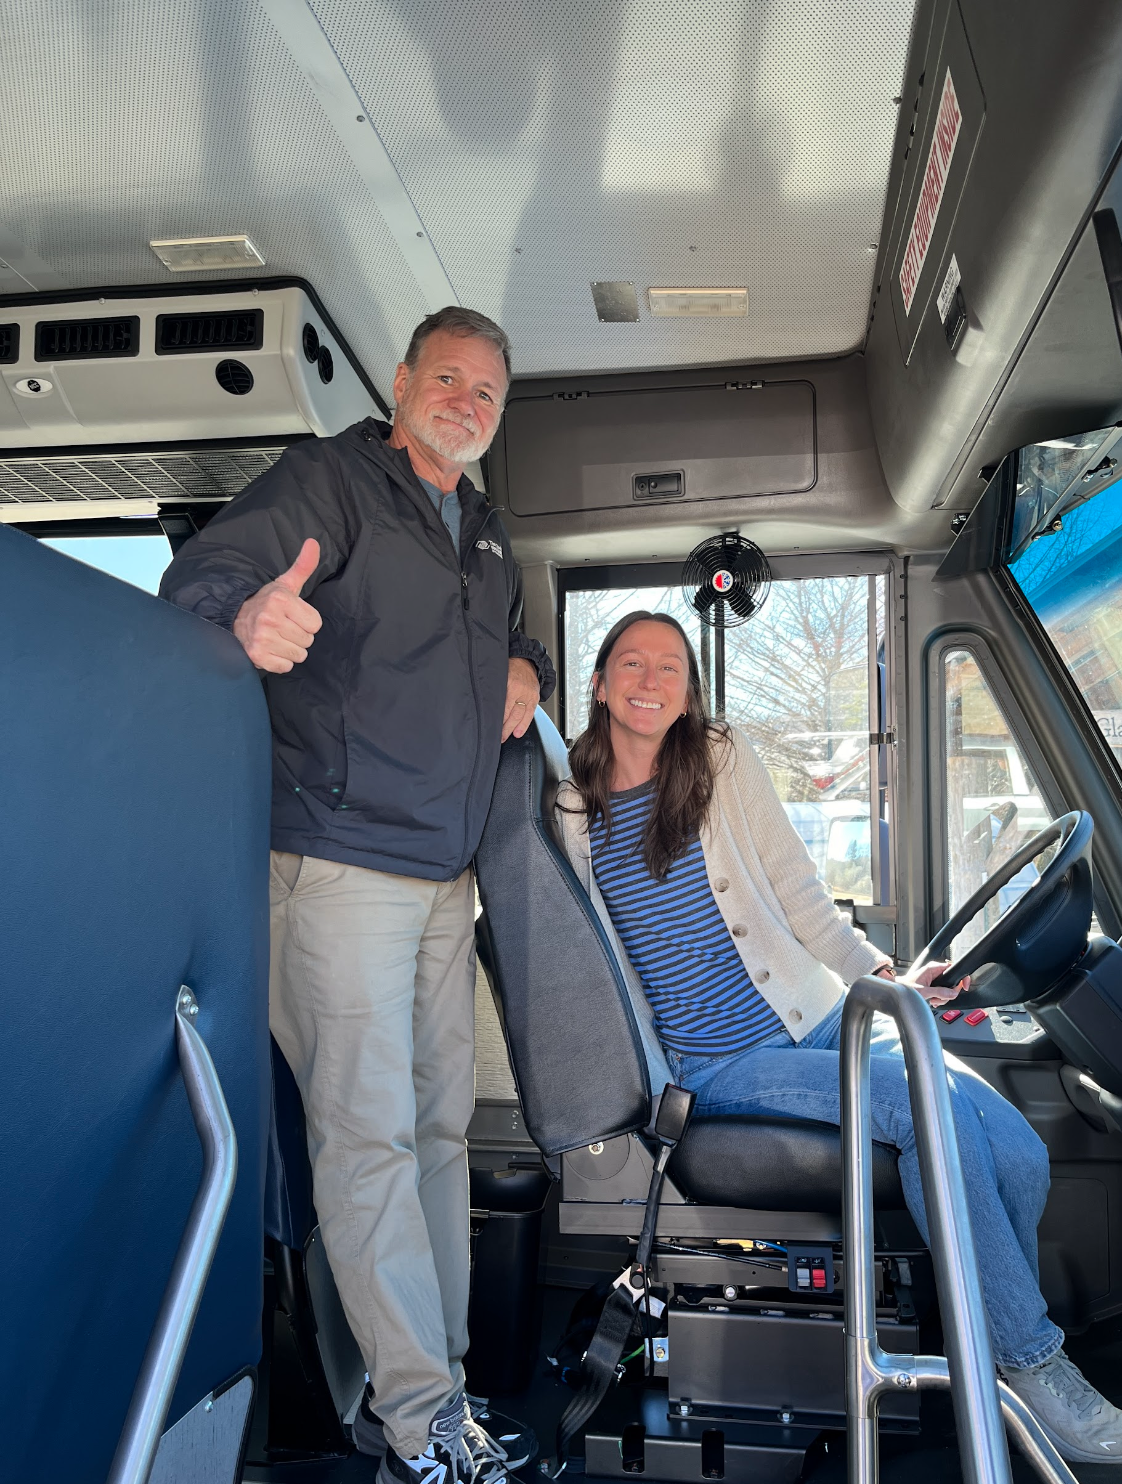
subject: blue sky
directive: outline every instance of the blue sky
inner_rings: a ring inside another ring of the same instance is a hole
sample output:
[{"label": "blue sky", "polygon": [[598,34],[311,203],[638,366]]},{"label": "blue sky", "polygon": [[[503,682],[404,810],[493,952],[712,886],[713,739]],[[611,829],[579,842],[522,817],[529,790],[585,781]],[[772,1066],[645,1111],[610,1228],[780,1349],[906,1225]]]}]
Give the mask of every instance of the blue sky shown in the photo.
[{"label": "blue sky", "polygon": [[168,540],[162,535],[126,536],[98,536],[44,539],[43,544],[128,582],[152,594],[157,592],[160,578],[172,558]]}]

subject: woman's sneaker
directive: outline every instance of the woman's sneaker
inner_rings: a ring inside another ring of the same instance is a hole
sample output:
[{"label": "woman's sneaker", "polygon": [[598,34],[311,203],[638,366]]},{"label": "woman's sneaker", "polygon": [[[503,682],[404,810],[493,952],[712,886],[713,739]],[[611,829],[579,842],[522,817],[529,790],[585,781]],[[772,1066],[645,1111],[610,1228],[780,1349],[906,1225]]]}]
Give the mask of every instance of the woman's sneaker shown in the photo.
[{"label": "woman's sneaker", "polygon": [[1122,1462],[1122,1412],[1095,1390],[1062,1350],[1039,1365],[1024,1369],[999,1367],[1010,1387],[1031,1411],[1062,1457],[1069,1462]]}]

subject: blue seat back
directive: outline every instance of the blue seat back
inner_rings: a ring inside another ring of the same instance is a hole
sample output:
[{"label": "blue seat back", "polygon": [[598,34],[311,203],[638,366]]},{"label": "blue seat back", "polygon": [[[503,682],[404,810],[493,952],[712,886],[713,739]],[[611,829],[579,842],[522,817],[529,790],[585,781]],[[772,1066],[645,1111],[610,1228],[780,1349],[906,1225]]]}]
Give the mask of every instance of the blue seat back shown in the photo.
[{"label": "blue seat back", "polygon": [[0,1350],[0,1474],[13,1479],[103,1484],[201,1173],[201,1152],[178,1066],[173,1015],[178,986],[190,985],[201,1003],[198,1027],[212,1054],[238,1132],[239,1168],[236,1190],[166,1425],[261,1357],[262,1209],[269,1089],[267,1012],[269,727],[259,679],[235,640],[216,628],[0,525],[0,764],[4,777],[0,830],[4,885],[0,893],[0,1190],[3,1202],[4,1334]]}]

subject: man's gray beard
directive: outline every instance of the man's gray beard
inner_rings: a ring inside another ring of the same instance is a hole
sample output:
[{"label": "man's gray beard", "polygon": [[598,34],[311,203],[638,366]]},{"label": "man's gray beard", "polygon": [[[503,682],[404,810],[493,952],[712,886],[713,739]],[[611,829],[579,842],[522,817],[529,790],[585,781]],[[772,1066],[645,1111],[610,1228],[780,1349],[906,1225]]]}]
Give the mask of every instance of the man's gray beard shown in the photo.
[{"label": "man's gray beard", "polygon": [[[412,414],[406,397],[396,409],[395,416],[412,436],[429,447],[441,457],[455,463],[466,465],[478,460],[488,448],[493,438],[481,436],[471,440],[469,429],[461,428],[461,437],[446,435],[441,427],[430,418],[427,426],[419,426]],[[460,426],[452,423],[448,426]]]}]

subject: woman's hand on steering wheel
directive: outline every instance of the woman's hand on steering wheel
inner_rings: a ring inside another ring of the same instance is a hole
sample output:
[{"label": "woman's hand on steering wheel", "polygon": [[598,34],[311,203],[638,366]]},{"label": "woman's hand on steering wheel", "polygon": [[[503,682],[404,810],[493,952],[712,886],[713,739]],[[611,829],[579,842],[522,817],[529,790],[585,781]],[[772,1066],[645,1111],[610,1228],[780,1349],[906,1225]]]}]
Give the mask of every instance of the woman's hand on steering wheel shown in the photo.
[{"label": "woman's hand on steering wheel", "polygon": [[[900,978],[898,982],[906,982],[918,990],[933,1008],[939,1008],[953,1000],[958,994],[969,990],[971,980],[969,975],[965,976],[952,988],[945,986],[934,986],[932,982],[950,966],[950,961],[938,961],[924,965],[913,978]],[[888,965],[883,965],[876,972],[878,976],[895,979],[899,978]]]}]

